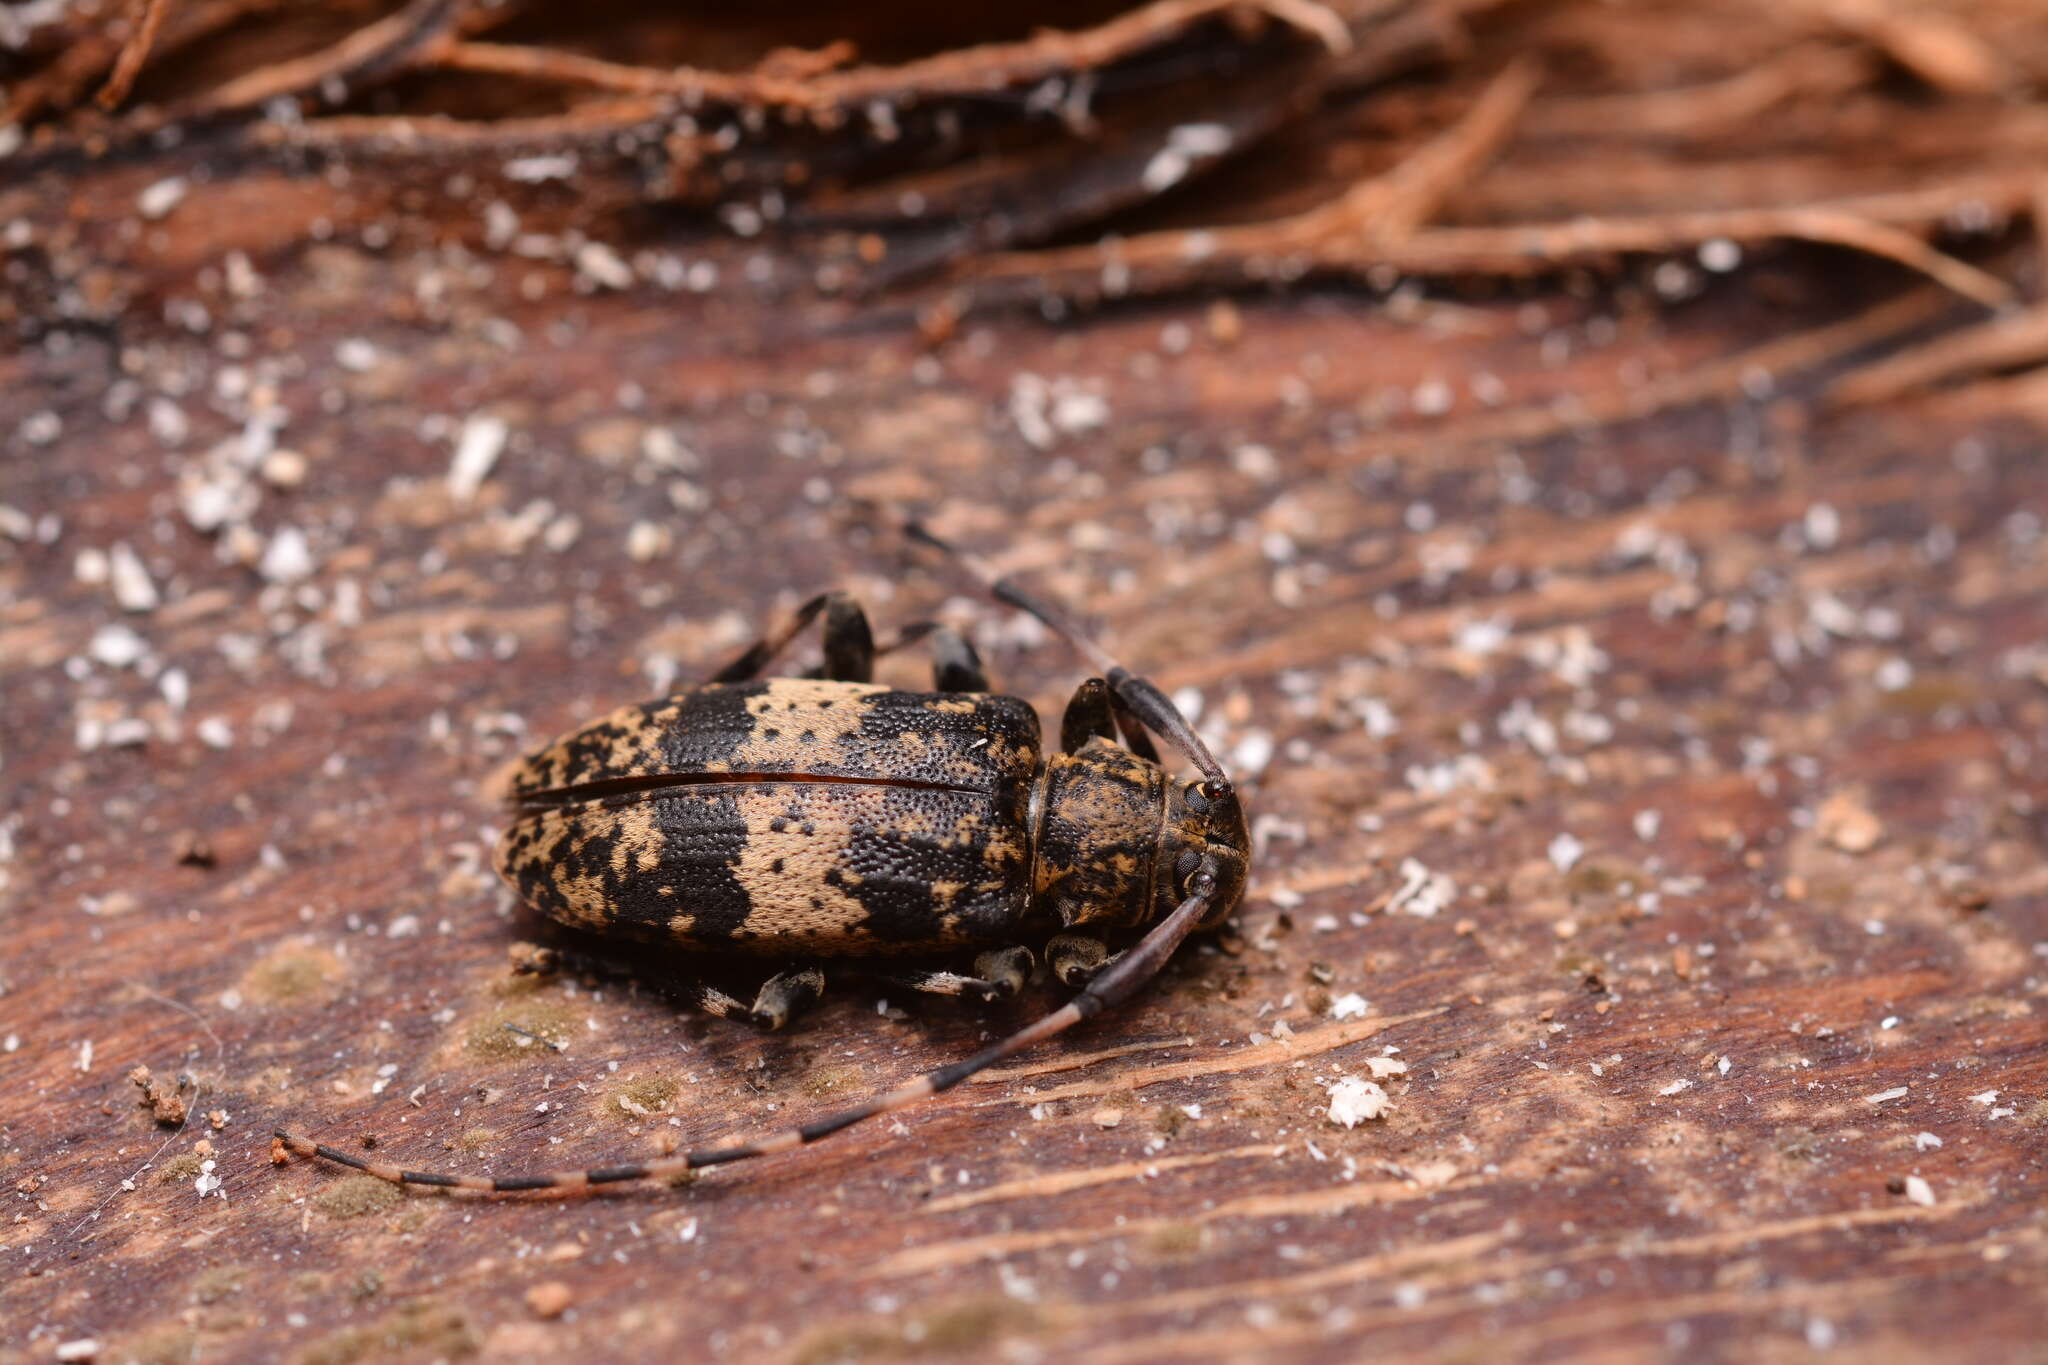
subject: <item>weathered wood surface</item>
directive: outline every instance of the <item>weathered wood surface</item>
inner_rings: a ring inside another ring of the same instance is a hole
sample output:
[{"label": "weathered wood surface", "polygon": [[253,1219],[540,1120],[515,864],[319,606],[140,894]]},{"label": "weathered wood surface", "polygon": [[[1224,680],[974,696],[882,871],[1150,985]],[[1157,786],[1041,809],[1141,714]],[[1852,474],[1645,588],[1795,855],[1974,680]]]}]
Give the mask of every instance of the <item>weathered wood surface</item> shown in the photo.
[{"label": "weathered wood surface", "polygon": [[[403,191],[246,167],[143,225],[108,210],[204,158],[177,149],[46,178],[9,203],[108,269],[60,274],[89,299],[75,310],[38,265],[10,277],[24,344],[0,356],[0,930],[0,1161],[14,1215],[0,1232],[0,1362],[93,1338],[103,1359],[617,1358],[1550,1359],[2038,1358],[2048,1283],[2048,547],[2048,485],[2028,387],[1834,414],[1821,383],[1844,355],[1955,313],[1935,288],[1813,254],[1744,267],[1676,310],[1629,288],[1399,303],[1344,289],[1146,304],[1063,324],[993,314],[929,351],[903,317],[812,297],[802,250],[633,218],[632,232],[720,270],[706,289],[599,288],[585,262],[488,246],[308,235],[348,192],[404,226]],[[485,1202],[398,1191],[311,1164],[271,1165],[269,1130],[285,1120],[414,1166],[502,1172],[604,1161],[779,1127],[961,1054],[1058,994],[987,1014],[852,983],[784,1036],[680,1016],[655,993],[509,980],[506,945],[545,931],[490,883],[488,776],[529,741],[713,665],[763,616],[830,582],[861,592],[883,623],[941,613],[977,627],[1002,681],[1056,714],[1078,667],[848,509],[859,495],[927,504],[945,529],[1086,608],[1128,658],[1202,699],[1202,727],[1246,774],[1263,853],[1238,924],[1120,1012],[889,1125],[668,1188]],[[1383,1059],[1390,1111],[1347,1130],[1329,1119],[1330,1087]],[[471,488],[450,485],[454,449],[477,416],[505,423],[505,448]],[[180,1131],[136,1103],[135,1065],[184,1090]],[[577,220],[560,200],[522,207],[535,231]],[[509,1022],[566,1045],[521,1046]]]}]

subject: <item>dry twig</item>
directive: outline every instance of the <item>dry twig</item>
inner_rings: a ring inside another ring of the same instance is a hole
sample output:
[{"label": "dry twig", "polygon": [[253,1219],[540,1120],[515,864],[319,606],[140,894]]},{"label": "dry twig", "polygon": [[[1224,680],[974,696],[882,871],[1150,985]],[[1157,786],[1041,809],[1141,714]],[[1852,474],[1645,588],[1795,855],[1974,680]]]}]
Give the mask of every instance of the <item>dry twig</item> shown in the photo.
[{"label": "dry twig", "polygon": [[218,115],[260,108],[279,98],[334,91],[345,92],[353,83],[378,79],[404,68],[439,36],[455,24],[470,0],[413,0],[405,8],[356,31],[342,41],[308,56],[260,68],[211,90],[171,113],[174,120]]},{"label": "dry twig", "polygon": [[1827,392],[1828,401],[1843,407],[1885,403],[1963,377],[2036,366],[2048,361],[2048,306],[2039,306],[1948,333],[1845,376]]},{"label": "dry twig", "polygon": [[1925,10],[1907,11],[1886,0],[1813,0],[1821,20],[1865,40],[1932,87],[1949,94],[1970,97],[1993,96],[2009,86],[2012,75],[1994,51],[1953,16]]},{"label": "dry twig", "polygon": [[113,71],[97,96],[100,106],[110,110],[118,106],[126,96],[152,49],[169,8],[169,0],[139,0],[133,8],[139,10],[130,38],[121,49]]},{"label": "dry twig", "polygon": [[1783,208],[1753,208],[1602,218],[1501,227],[1441,227],[1375,237],[1352,233],[1305,234],[1301,218],[1229,229],[1183,229],[1057,250],[999,255],[976,264],[970,275],[982,281],[1030,281],[1044,293],[1086,298],[1102,294],[1101,273],[1114,268],[1122,293],[1161,292],[1204,282],[1289,278],[1313,271],[1361,274],[1382,270],[1419,276],[1520,276],[1576,264],[1601,263],[1629,253],[1668,253],[1718,239],[1749,243],[1793,238],[1844,246],[1897,261],[1986,306],[2002,306],[2014,297],[2009,284],[1929,245],[1897,222],[1933,228],[1963,203],[2019,206],[2012,186],[1985,186],[1972,182],[1911,194]]}]

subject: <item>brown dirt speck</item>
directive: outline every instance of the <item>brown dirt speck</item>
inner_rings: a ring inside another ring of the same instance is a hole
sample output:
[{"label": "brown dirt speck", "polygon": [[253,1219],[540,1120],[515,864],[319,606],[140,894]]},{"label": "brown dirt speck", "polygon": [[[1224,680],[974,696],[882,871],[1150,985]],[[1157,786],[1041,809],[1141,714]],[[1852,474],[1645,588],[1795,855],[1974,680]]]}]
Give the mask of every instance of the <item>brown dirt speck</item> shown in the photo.
[{"label": "brown dirt speck", "polygon": [[862,1081],[862,1072],[858,1067],[843,1064],[822,1066],[810,1069],[803,1078],[802,1087],[806,1095],[816,1098],[845,1093],[858,1089]]},{"label": "brown dirt speck", "polygon": [[608,1112],[630,1119],[645,1118],[665,1113],[672,1109],[682,1086],[674,1077],[657,1075],[631,1079],[613,1089],[605,1099]]},{"label": "brown dirt speck", "polygon": [[835,1362],[869,1359],[904,1358],[965,1352],[989,1348],[1001,1339],[1031,1330],[1038,1324],[1038,1314],[1028,1306],[1008,1299],[973,1299],[940,1308],[928,1313],[906,1317],[897,1325],[869,1323],[821,1328],[799,1345],[792,1357],[793,1365],[831,1365]]},{"label": "brown dirt speck", "polygon": [[1567,887],[1577,896],[1603,896],[1613,894],[1625,886],[1645,884],[1641,870],[1622,862],[1594,859],[1586,859],[1578,863],[1567,877]]},{"label": "brown dirt speck", "polygon": [[297,1365],[351,1365],[355,1362],[401,1356],[427,1358],[453,1358],[474,1354],[480,1346],[480,1336],[458,1310],[426,1300],[405,1305],[377,1323],[342,1330],[310,1345],[296,1357]]},{"label": "brown dirt speck", "polygon": [[239,987],[244,997],[260,1004],[277,1005],[315,1001],[333,997],[346,977],[346,967],[333,952],[299,941],[295,941],[277,949],[253,965],[243,977]]},{"label": "brown dirt speck", "polygon": [[562,1281],[554,1280],[538,1283],[529,1287],[523,1296],[530,1310],[537,1316],[547,1319],[559,1317],[574,1301],[573,1291]]},{"label": "brown dirt speck", "polygon": [[195,1179],[201,1173],[201,1158],[188,1151],[170,1159],[157,1171],[157,1180],[162,1183],[177,1183]]},{"label": "brown dirt speck", "polygon": [[365,1174],[354,1174],[337,1181],[322,1190],[312,1201],[313,1207],[330,1217],[341,1219],[355,1218],[388,1210],[402,1203],[405,1196],[398,1186]]},{"label": "brown dirt speck", "polygon": [[1144,1248],[1153,1258],[1163,1260],[1184,1260],[1196,1256],[1205,1246],[1207,1239],[1204,1229],[1195,1224],[1175,1223],[1158,1228],[1145,1238]]},{"label": "brown dirt speck", "polygon": [[239,1265],[217,1266],[200,1274],[193,1282],[190,1296],[200,1304],[213,1304],[237,1295],[243,1290],[247,1270]]},{"label": "brown dirt speck", "polygon": [[1883,826],[1857,793],[1843,790],[1832,795],[1822,802],[1816,814],[1815,827],[1821,838],[1838,849],[1853,854],[1868,852],[1880,842],[1884,833]]},{"label": "brown dirt speck", "polygon": [[472,1025],[465,1036],[463,1047],[470,1056],[485,1060],[500,1061],[553,1055],[549,1048],[507,1028],[507,1024],[555,1044],[566,1044],[573,1034],[574,1019],[568,1010],[548,1000],[528,999],[504,1005],[490,1012]]}]

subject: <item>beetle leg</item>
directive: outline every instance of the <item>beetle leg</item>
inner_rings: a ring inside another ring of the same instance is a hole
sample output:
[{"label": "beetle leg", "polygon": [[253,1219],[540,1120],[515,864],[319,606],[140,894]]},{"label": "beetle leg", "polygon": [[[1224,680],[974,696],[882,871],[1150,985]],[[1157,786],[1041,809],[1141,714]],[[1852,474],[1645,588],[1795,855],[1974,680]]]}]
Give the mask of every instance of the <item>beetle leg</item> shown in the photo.
[{"label": "beetle leg", "polygon": [[924,993],[971,998],[985,1002],[1008,998],[1020,991],[1029,979],[1035,961],[1029,948],[1017,946],[983,952],[974,959],[973,975],[940,969],[915,969],[874,972],[873,979]]},{"label": "beetle leg", "polygon": [[1086,934],[1066,933],[1051,938],[1046,949],[1047,961],[1054,975],[1064,984],[1071,986],[1084,985],[1116,960],[1122,954],[1111,955],[1101,939]]},{"label": "beetle leg", "polygon": [[602,979],[621,980],[644,986],[692,1010],[721,1018],[755,1019],[759,1001],[754,1007],[704,980],[658,972],[637,970],[622,962],[574,950],[523,942],[511,945],[512,970],[521,975],[547,975],[566,973]]},{"label": "beetle leg", "polygon": [[712,675],[709,681],[714,684],[744,682],[759,676],[781,651],[816,618],[834,594],[826,592],[806,601],[777,630],[765,634],[724,668]]},{"label": "beetle leg", "polygon": [[1034,956],[1029,948],[1021,946],[990,950],[978,955],[973,964],[978,976],[996,988],[1002,997],[1012,996],[1021,991],[1030,978],[1035,964]]},{"label": "beetle leg", "polygon": [[833,593],[828,596],[823,633],[824,662],[823,675],[827,680],[865,683],[872,681],[875,653],[875,643],[866,614],[851,597],[842,593]]},{"label": "beetle leg", "polygon": [[1116,734],[1109,690],[1104,680],[1098,677],[1085,680],[1069,702],[1063,716],[1061,728],[1061,747],[1063,752],[1075,753],[1096,737],[1114,741]]},{"label": "beetle leg", "polygon": [[708,680],[713,684],[745,682],[760,676],[783,650],[823,612],[826,618],[824,629],[825,662],[821,676],[840,681],[870,681],[876,649],[865,614],[849,594],[833,590],[806,601],[781,625],[770,631]]},{"label": "beetle leg", "polygon": [[825,981],[822,971],[814,966],[782,971],[763,984],[749,1013],[753,1021],[765,1030],[776,1031],[785,1026],[791,1018],[819,999],[823,992]]},{"label": "beetle leg", "polygon": [[945,969],[904,969],[893,971],[882,971],[868,974],[877,982],[929,994],[970,998],[990,1002],[998,997],[994,984],[984,979]]},{"label": "beetle leg", "polygon": [[[834,619],[827,614],[826,662],[805,672],[804,677],[849,681],[872,681],[872,658],[895,652],[928,637],[932,639],[935,678],[934,690],[945,692],[986,692],[990,690],[984,667],[972,644],[955,630],[930,620],[905,625],[890,641],[868,644],[868,671],[855,675],[853,661],[835,661],[833,654]],[[860,627],[866,628],[865,617],[859,618]]]},{"label": "beetle leg", "polygon": [[1117,728],[1121,732],[1126,747],[1138,757],[1154,763],[1160,763],[1159,753],[1150,735],[1138,717],[1120,693],[1112,692],[1111,697]]},{"label": "beetle leg", "polygon": [[941,627],[937,621],[925,620],[906,624],[900,628],[892,639],[877,644],[874,651],[877,656],[893,653],[921,641]]},{"label": "beetle leg", "polygon": [[1234,790],[1231,780],[1182,713],[1157,685],[1123,667],[1062,607],[1018,585],[979,556],[966,552],[930,532],[914,519],[903,524],[904,532],[912,539],[946,553],[983,584],[993,597],[1034,617],[1101,669],[1107,684],[1133,719],[1151,730],[1192,761],[1202,774],[1213,798],[1223,796]]},{"label": "beetle leg", "polygon": [[[878,657],[897,652],[924,639],[940,627],[938,622],[926,620],[905,625],[889,640],[876,642],[873,647],[873,656]],[[804,671],[803,677],[816,679],[829,677],[824,663]]]},{"label": "beetle leg", "polygon": [[324,1159],[391,1183],[492,1192],[551,1190],[579,1191],[603,1184],[672,1177],[689,1171],[794,1150],[875,1117],[890,1114],[950,1090],[994,1064],[1049,1039],[1127,999],[1155,975],[1209,912],[1217,884],[1213,864],[1206,864],[1191,881],[1193,893],[1063,1007],[962,1060],[910,1080],[855,1107],[741,1144],[686,1152],[662,1158],[580,1170],[493,1177],[411,1170],[361,1157],[281,1128],[274,1130],[276,1160],[285,1152]]},{"label": "beetle leg", "polygon": [[935,690],[946,692],[988,692],[989,682],[981,661],[971,642],[964,636],[950,627],[940,626],[931,635],[935,667]]}]

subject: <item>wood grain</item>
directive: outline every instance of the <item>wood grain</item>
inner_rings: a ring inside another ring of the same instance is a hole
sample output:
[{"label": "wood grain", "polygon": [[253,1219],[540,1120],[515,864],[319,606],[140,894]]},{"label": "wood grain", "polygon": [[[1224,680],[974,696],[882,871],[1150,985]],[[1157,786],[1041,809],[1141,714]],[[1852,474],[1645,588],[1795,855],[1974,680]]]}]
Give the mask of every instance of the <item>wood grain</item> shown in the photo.
[{"label": "wood grain", "polygon": [[[1958,420],[1890,398],[1844,413],[1820,401],[1843,356],[1825,347],[1691,386],[1686,377],[1905,297],[1878,340],[1911,336],[1949,303],[1914,303],[1891,268],[1798,251],[1710,279],[1681,307],[1630,285],[1388,301],[1346,288],[1126,306],[1071,323],[993,314],[930,350],[900,314],[806,293],[801,249],[692,222],[627,220],[645,248],[716,268],[707,288],[606,287],[574,251],[484,247],[467,220],[407,216],[403,190],[246,166],[144,223],[127,206],[201,155],[176,149],[41,181],[7,210],[100,269],[109,323],[69,327],[58,290],[14,299],[25,329],[0,356],[0,986],[1,1361],[40,1361],[85,1338],[109,1361],[529,1358],[1172,1360],[2036,1359],[2048,1277],[2048,547],[2040,431],[1999,415]],[[1078,665],[861,518],[858,497],[926,504],[942,529],[1080,605],[1132,662],[1200,698],[1202,728],[1247,781],[1262,852],[1235,931],[1194,950],[1127,1008],[888,1125],[670,1187],[498,1202],[402,1193],[311,1164],[271,1165],[269,1130],[285,1120],[409,1165],[502,1173],[623,1158],[777,1128],[956,1057],[1058,997],[1050,988],[994,1015],[852,983],[786,1035],[681,1016],[654,992],[513,981],[505,949],[541,929],[488,878],[489,775],[531,741],[715,665],[763,615],[835,582],[862,594],[883,627],[939,613],[974,628],[1003,683],[1052,711]],[[1381,1060],[1390,1111],[1347,1130],[1329,1120],[1330,1087]],[[503,421],[504,447],[467,497],[448,478],[466,423]],[[128,1072],[189,1078],[184,1129],[157,1124]],[[347,232],[314,229],[355,193]]]}]

